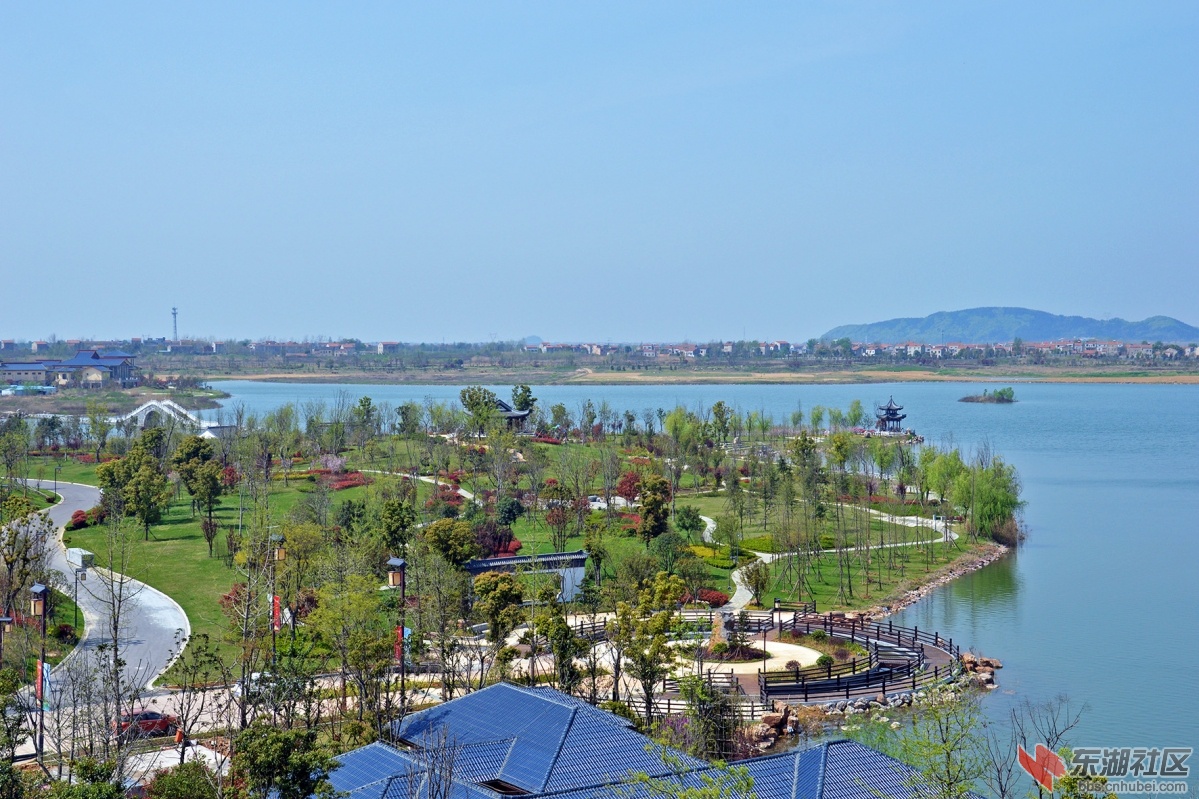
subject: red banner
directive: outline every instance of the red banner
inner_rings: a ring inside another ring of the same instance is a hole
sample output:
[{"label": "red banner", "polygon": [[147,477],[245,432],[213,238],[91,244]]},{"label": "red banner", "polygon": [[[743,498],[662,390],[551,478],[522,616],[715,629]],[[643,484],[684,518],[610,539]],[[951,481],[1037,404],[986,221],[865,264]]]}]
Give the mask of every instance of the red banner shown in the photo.
[{"label": "red banner", "polygon": [[282,623],[281,612],[281,598],[277,595],[272,595],[272,627],[276,632],[281,630]]},{"label": "red banner", "polygon": [[403,646],[404,628],[398,625],[395,629],[394,657],[397,661],[402,659]]}]

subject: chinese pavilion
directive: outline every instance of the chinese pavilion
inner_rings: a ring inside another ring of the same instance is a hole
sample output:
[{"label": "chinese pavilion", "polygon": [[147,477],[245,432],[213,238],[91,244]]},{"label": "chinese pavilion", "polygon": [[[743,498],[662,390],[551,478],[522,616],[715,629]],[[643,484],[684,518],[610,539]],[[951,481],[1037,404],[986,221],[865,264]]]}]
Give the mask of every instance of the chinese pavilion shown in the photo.
[{"label": "chinese pavilion", "polygon": [[906,414],[902,414],[903,406],[899,406],[894,403],[893,396],[886,405],[877,408],[876,413],[877,418],[876,427],[879,431],[897,433],[902,432],[902,421],[906,418]]}]

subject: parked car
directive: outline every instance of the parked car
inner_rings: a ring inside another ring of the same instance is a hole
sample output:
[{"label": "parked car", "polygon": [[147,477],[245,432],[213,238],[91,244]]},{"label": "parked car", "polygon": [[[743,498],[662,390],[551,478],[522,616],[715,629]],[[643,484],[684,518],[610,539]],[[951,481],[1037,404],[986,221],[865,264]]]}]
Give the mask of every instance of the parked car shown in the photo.
[{"label": "parked car", "polygon": [[243,694],[250,699],[254,699],[268,694],[274,689],[274,681],[271,672],[253,672],[245,680],[238,680],[232,688],[232,695],[240,698]]},{"label": "parked car", "polygon": [[178,726],[179,717],[154,711],[138,708],[129,713],[121,715],[116,731],[122,735],[140,737],[144,736],[173,734]]}]

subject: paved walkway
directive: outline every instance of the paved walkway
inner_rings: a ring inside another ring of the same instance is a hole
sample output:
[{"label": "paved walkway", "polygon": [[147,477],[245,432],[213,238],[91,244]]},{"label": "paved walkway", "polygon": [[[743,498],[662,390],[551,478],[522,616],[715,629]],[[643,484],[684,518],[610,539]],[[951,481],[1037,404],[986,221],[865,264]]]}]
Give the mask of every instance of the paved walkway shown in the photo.
[{"label": "paved walkway", "polygon": [[[873,510],[869,511],[884,521],[910,527],[925,527],[941,534],[940,542],[948,543],[958,539],[959,535],[951,530],[947,522],[941,521],[939,528],[936,522],[913,516],[896,516]],[[753,598],[753,593],[745,581],[743,571],[748,567],[748,563],[730,573],[735,587],[735,592],[727,604],[719,609],[723,611],[737,612],[749,605]],[[717,524],[713,518],[701,516],[705,524],[702,536],[705,543],[714,543],[713,535]],[[795,554],[794,552],[778,553],[759,552],[754,551],[758,559],[768,564],[776,560]],[[873,550],[900,547],[918,546],[928,543],[927,539],[922,541],[916,541],[882,545],[874,545],[866,548]],[[823,553],[835,553],[837,549],[825,549]]]},{"label": "paved walkway", "polygon": [[[123,609],[123,629],[119,647],[125,661],[124,674],[139,686],[149,687],[170,664],[177,629],[190,635],[190,624],[182,608],[166,594],[131,578],[115,575],[112,579],[125,579],[125,591],[130,597]],[[100,502],[101,491],[93,486],[57,481],[57,491],[63,500],[46,511],[58,530],[50,555],[50,567],[60,574],[65,590],[72,591],[74,586],[74,567],[68,563],[62,539],[63,528],[76,510],[88,510]],[[80,652],[91,651],[109,640],[110,604],[103,595],[106,578],[90,572],[87,579],[79,584],[79,604],[85,623],[83,638],[72,653],[51,672],[51,679],[63,670],[68,662]],[[29,483],[45,491],[54,491],[54,481],[33,481]],[[96,553],[97,564],[103,560],[102,553]]]}]

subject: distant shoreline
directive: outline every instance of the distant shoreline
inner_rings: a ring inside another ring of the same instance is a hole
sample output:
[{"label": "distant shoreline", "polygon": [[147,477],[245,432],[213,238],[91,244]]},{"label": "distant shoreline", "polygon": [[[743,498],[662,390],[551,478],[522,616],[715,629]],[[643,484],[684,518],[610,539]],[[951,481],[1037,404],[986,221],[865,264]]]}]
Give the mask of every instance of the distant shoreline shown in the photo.
[{"label": "distant shoreline", "polygon": [[1028,374],[942,373],[922,370],[914,371],[865,370],[785,373],[779,372],[617,372],[580,370],[570,373],[556,373],[466,369],[448,372],[420,371],[381,374],[373,371],[357,371],[310,373],[259,372],[252,374],[209,375],[204,377],[207,382],[230,381],[249,381],[291,383],[350,383],[400,385],[524,384],[535,385],[730,385],[734,384],[789,385],[861,384],[901,382],[954,382],[1055,383],[1152,384],[1199,385],[1199,373],[1174,373],[1155,375],[1101,374]]}]

